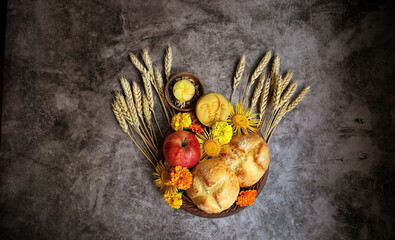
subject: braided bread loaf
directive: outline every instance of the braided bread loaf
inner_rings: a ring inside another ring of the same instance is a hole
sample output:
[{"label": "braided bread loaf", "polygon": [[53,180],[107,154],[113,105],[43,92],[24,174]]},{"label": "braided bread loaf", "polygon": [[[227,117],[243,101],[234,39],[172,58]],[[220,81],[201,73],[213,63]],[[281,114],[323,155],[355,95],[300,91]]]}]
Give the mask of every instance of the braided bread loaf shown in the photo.
[{"label": "braided bread loaf", "polygon": [[220,160],[222,161],[229,167],[234,171],[239,181],[240,187],[247,187],[251,186],[257,182],[263,176],[267,169],[269,165],[269,154],[268,147],[266,143],[262,137],[257,134],[240,134],[238,135],[234,135],[229,145],[229,150],[225,153],[222,154]]},{"label": "braided bread loaf", "polygon": [[197,206],[204,211],[210,213],[217,213],[229,208],[235,201],[239,192],[239,183],[234,172],[222,162],[218,160],[206,160],[197,164],[192,171],[193,179],[192,186],[186,192],[188,195]]}]

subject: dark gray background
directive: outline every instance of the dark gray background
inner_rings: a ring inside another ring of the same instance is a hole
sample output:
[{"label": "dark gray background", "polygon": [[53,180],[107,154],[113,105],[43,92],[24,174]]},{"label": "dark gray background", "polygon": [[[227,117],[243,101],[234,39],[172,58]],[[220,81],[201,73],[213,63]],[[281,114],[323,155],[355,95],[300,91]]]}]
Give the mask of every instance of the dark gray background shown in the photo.
[{"label": "dark gray background", "polygon": [[[26,1],[8,0],[0,164],[0,211],[2,239],[302,239],[393,239],[394,167],[394,66],[394,17],[388,2],[358,1],[175,1]],[[147,162],[119,127],[111,111],[112,90],[120,89],[119,76],[140,81],[139,75],[128,60],[128,51],[137,52],[148,46],[155,66],[162,68],[164,50],[169,43],[173,48],[173,72],[187,71],[198,75],[204,82],[206,89],[230,97],[231,81],[237,61],[245,53],[247,60],[247,72],[252,71],[260,58],[269,49],[281,57],[281,73],[292,70],[300,88],[312,85],[311,91],[299,106],[282,121],[270,143],[271,165],[267,184],[253,206],[235,215],[221,219],[203,219],[169,207],[152,184],[152,170]]]}]

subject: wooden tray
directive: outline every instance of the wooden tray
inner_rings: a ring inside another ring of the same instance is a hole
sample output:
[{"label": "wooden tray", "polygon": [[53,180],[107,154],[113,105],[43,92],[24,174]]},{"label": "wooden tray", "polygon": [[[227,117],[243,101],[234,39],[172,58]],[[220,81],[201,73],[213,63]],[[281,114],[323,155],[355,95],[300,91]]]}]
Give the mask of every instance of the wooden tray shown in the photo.
[{"label": "wooden tray", "polygon": [[[187,195],[185,192],[182,196],[183,203],[180,208],[187,212],[200,217],[211,218],[220,218],[229,216],[234,214],[246,208],[247,207],[240,207],[235,203],[229,208],[219,213],[209,213],[205,212],[197,207]],[[264,186],[268,177],[269,167],[268,168],[260,180],[255,184],[250,187],[241,189],[244,190],[256,190],[257,192],[256,199],[264,187]],[[170,127],[165,133],[163,138],[160,142],[159,146],[159,155],[164,162],[163,151],[163,141],[170,133],[174,132]],[[251,207],[254,205],[250,206]]]}]

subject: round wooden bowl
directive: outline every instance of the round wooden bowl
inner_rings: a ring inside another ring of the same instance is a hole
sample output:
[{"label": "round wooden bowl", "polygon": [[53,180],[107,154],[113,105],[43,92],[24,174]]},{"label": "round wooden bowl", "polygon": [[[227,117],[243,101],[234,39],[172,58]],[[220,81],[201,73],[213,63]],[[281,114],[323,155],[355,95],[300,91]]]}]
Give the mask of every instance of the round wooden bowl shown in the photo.
[{"label": "round wooden bowl", "polygon": [[[202,81],[195,75],[191,73],[183,72],[176,74],[172,76],[166,84],[165,87],[165,97],[170,106],[178,111],[187,112],[192,111],[199,97],[204,95],[204,87]],[[192,107],[186,108],[180,108],[174,105],[174,98],[172,90],[173,87],[176,82],[176,79],[183,77],[184,76],[186,76],[194,81],[194,84],[198,85],[199,96],[194,96],[192,99]]]},{"label": "round wooden bowl", "polygon": [[[192,201],[185,192],[182,196],[183,203],[180,208],[187,212],[200,217],[209,218],[220,218],[229,216],[241,211],[247,207],[242,207],[236,204],[236,202],[229,208],[219,213],[208,213],[198,208]],[[256,199],[261,192],[265,184],[268,177],[269,171],[269,167],[259,181],[250,187],[246,188],[241,188],[241,191],[250,190],[256,190],[257,192]],[[164,161],[163,152],[163,142],[166,137],[170,134],[174,132],[170,127],[166,132],[160,144],[159,153],[160,158]]]}]

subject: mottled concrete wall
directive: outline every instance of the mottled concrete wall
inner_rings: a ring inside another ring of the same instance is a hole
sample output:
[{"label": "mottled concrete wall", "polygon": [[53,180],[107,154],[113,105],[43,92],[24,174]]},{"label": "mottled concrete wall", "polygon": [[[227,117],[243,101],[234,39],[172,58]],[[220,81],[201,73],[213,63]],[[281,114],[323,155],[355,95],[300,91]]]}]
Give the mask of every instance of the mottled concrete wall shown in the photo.
[{"label": "mottled concrete wall", "polygon": [[[0,236],[4,239],[257,239],[394,239],[393,225],[394,181],[394,92],[395,42],[393,30],[395,23],[389,2],[357,1],[167,1],[20,1],[8,0],[3,113],[0,160]],[[164,50],[168,43],[173,47],[173,72],[188,71],[196,74],[204,81],[206,89],[230,97],[230,84],[237,60],[244,53],[247,58],[247,71],[252,71],[265,51],[271,49],[281,57],[281,72],[292,70],[300,88],[311,84],[312,90],[299,106],[282,121],[270,143],[271,162],[269,178],[263,192],[251,207],[235,215],[221,219],[203,219],[169,207],[152,184],[152,170],[137,149],[118,126],[110,107],[113,90],[120,89],[118,78],[122,75],[129,79],[139,79],[138,73],[128,60],[128,51],[136,53],[148,46],[155,65],[161,68]]]}]

